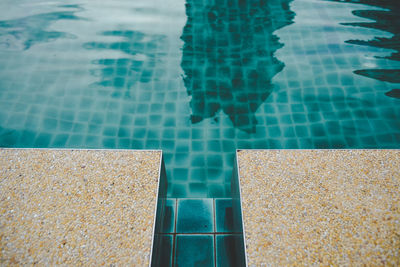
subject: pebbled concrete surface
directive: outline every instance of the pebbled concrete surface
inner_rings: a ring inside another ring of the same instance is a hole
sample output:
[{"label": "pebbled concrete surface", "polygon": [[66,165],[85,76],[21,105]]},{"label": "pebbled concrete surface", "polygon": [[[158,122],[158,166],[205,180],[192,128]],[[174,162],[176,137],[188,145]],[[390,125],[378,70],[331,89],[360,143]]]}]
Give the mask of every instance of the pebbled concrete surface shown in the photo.
[{"label": "pebbled concrete surface", "polygon": [[248,266],[317,265],[370,266],[383,265],[400,266],[400,150],[242,150],[237,153],[239,168],[242,204]]},{"label": "pebbled concrete surface", "polygon": [[157,194],[161,151],[103,150],[64,150],[42,149],[0,149],[0,265],[30,265],[34,264],[45,265],[118,265],[122,266],[133,265],[144,266],[149,265]]}]

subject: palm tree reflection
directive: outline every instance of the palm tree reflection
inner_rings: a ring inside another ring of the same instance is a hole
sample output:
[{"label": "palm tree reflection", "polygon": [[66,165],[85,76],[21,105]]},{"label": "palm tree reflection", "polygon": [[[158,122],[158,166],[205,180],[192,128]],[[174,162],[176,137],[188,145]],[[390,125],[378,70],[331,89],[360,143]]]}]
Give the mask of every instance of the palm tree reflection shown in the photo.
[{"label": "palm tree reflection", "polygon": [[[371,40],[348,40],[347,43],[376,47],[394,50],[395,52],[384,58],[391,60],[400,61],[400,21],[399,17],[400,11],[400,1],[396,0],[332,0],[330,1],[341,2],[363,4],[374,6],[386,9],[387,10],[354,10],[353,14],[360,17],[374,20],[374,22],[366,22],[344,23],[342,24],[352,26],[376,29],[392,33],[394,35],[390,38],[382,37],[376,37]],[[391,83],[400,83],[400,69],[362,69],[354,71],[356,74]],[[399,89],[394,89],[391,91],[384,94],[387,96],[396,98],[400,98]]]},{"label": "palm tree reflection", "polygon": [[215,118],[216,113],[221,110],[228,115],[234,126],[249,133],[255,133],[256,119],[254,113],[270,94],[272,89],[271,79],[284,68],[284,64],[274,56],[275,51],[283,46],[278,40],[277,36],[273,34],[276,30],[291,24],[295,14],[289,10],[289,3],[293,0],[227,0],[208,0],[202,1],[188,0],[186,6],[187,22],[184,28],[181,38],[184,42],[183,51],[183,56],[181,64],[185,74],[184,81],[188,94],[192,96],[191,102],[192,114],[191,119],[193,124],[208,118]]},{"label": "palm tree reflection", "polygon": [[6,20],[0,21],[0,46],[9,49],[16,49],[27,50],[35,44],[53,41],[60,38],[74,38],[75,36],[69,33],[51,30],[49,31],[50,25],[60,20],[82,20],[84,19],[74,14],[83,9],[78,5],[61,5],[60,8],[67,8],[72,10],[44,13],[23,17],[18,19]]}]

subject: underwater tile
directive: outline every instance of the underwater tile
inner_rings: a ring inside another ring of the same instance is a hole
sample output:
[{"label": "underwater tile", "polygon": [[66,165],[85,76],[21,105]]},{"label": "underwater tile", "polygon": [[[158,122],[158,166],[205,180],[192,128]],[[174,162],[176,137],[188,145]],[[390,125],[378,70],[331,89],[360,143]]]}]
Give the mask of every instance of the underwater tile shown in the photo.
[{"label": "underwater tile", "polygon": [[324,124],[319,123],[311,125],[311,132],[312,136],[317,137],[325,136],[326,134],[326,133],[325,129]]},{"label": "underwater tile", "polygon": [[202,198],[204,199],[178,199],[177,224],[177,233],[201,233],[212,232],[214,231],[213,208],[213,199]]},{"label": "underwater tile", "polygon": [[[36,133],[33,131],[25,130],[21,132],[21,133],[19,141],[21,145],[24,145],[24,147],[31,147],[35,139]],[[62,146],[65,144],[66,140],[65,141],[63,137],[56,138],[60,135],[57,135],[53,141],[53,145],[55,143],[57,143],[57,141],[60,141]],[[68,140],[68,136],[67,134],[67,138]]]},{"label": "underwater tile", "polygon": [[[53,130],[57,128],[58,121],[55,119],[49,118],[47,118],[43,120],[43,127],[47,130]],[[10,126],[9,124],[8,126]]]},{"label": "underwater tile", "polygon": [[162,264],[162,266],[167,266],[165,267],[172,266],[173,244],[173,236],[171,235],[161,235],[160,238],[159,259]]},{"label": "underwater tile", "polygon": [[114,127],[105,127],[103,130],[103,136],[115,137],[117,135],[118,129]]},{"label": "underwater tile", "polygon": [[175,199],[170,198],[165,200],[165,205],[164,209],[163,222],[161,232],[164,233],[172,233],[174,232],[176,209],[176,199]]},{"label": "underwater tile", "polygon": [[184,198],[188,196],[188,191],[187,184],[177,183],[172,183],[171,190],[171,195],[177,198]]},{"label": "underwater tile", "polygon": [[204,183],[200,183],[196,182],[198,183],[189,183],[189,193],[191,197],[207,197],[207,185]]},{"label": "underwater tile", "polygon": [[[146,134],[146,130],[147,132],[146,128],[141,128],[135,127],[133,131],[133,137],[136,138],[144,138]],[[139,140],[142,141],[143,143],[143,140]]]},{"label": "underwater tile", "polygon": [[299,148],[298,139],[294,138],[292,139],[286,139],[284,142],[284,148],[289,149],[297,149]]},{"label": "underwater tile", "polygon": [[192,141],[191,149],[194,151],[199,152],[204,151],[205,147],[205,146],[204,142],[200,141]]},{"label": "underwater tile", "polygon": [[[12,131],[5,134],[2,133],[0,128],[0,145],[3,146],[12,147],[16,146],[20,133],[16,131]],[[41,144],[41,138],[40,140],[38,136],[35,140],[35,145],[37,144]],[[42,141],[45,145],[46,137],[43,137],[44,141]]]},{"label": "underwater tile", "polygon": [[134,119],[132,115],[127,114],[123,114],[121,117],[120,122],[121,125],[125,125],[128,126],[132,125],[133,121],[133,119]]},{"label": "underwater tile", "polygon": [[178,166],[182,166],[180,165],[187,164],[189,162],[189,158],[187,153],[177,153],[179,152],[175,153],[175,164]]},{"label": "underwater tile", "polygon": [[203,139],[204,135],[204,129],[200,128],[192,128],[192,139]]},{"label": "underwater tile", "polygon": [[151,115],[149,118],[149,123],[152,125],[158,125],[162,123],[162,116],[160,115]]},{"label": "underwater tile", "polygon": [[35,147],[43,148],[47,148],[50,143],[50,142],[52,138],[52,134],[42,133],[37,136],[36,137],[34,144]]},{"label": "underwater tile", "polygon": [[220,176],[223,172],[223,170],[218,166],[222,166],[222,162],[221,165],[218,165],[214,167],[211,167],[207,168],[207,179],[210,180],[216,181],[217,180],[222,176]]},{"label": "underwater tile", "polygon": [[162,138],[165,139],[175,139],[175,129],[171,129],[167,128],[168,129],[164,129],[162,134]]},{"label": "underwater tile", "polygon": [[102,145],[106,148],[115,148],[116,146],[116,142],[115,138],[103,138],[102,143]]},{"label": "underwater tile", "polygon": [[190,173],[190,180],[192,181],[201,182],[205,182],[206,180],[207,175],[206,174],[206,170],[204,168],[192,167]]},{"label": "underwater tile", "polygon": [[207,159],[207,165],[210,167],[217,167],[222,166],[223,159],[222,156],[216,153],[212,153],[214,154],[208,154]]},{"label": "underwater tile", "polygon": [[281,131],[279,127],[278,126],[274,126],[272,127],[268,127],[268,133],[270,137],[280,137],[281,135]]},{"label": "underwater tile", "polygon": [[176,238],[175,263],[175,266],[195,266],[210,267],[214,266],[214,239],[213,235],[177,235]]},{"label": "underwater tile", "polygon": [[162,140],[161,142],[161,146],[163,149],[164,150],[168,150],[170,151],[174,149],[175,147],[175,142],[171,140]]},{"label": "underwater tile", "polygon": [[188,177],[188,170],[184,168],[174,168],[173,171],[173,175],[170,179],[173,181],[187,181]]},{"label": "underwater tile", "polygon": [[101,144],[101,137],[93,135],[87,135],[85,139],[85,144],[89,147],[99,147]]},{"label": "underwater tile", "polygon": [[154,139],[147,139],[145,143],[145,148],[148,149],[159,149],[160,147],[160,142],[161,144],[160,140]]},{"label": "underwater tile", "polygon": [[117,135],[118,137],[123,138],[129,138],[132,134],[131,129],[127,127],[120,127],[118,130]]},{"label": "underwater tile", "polygon": [[120,149],[129,148],[131,146],[131,142],[130,138],[118,138],[117,141],[117,145],[116,147]]},{"label": "underwater tile", "polygon": [[105,123],[108,124],[116,124],[119,120],[120,122],[120,114],[113,112],[109,112],[109,110],[106,114],[105,119]]},{"label": "underwater tile", "polygon": [[147,124],[147,118],[145,117],[136,117],[134,124],[136,126],[146,126]]},{"label": "underwater tile", "polygon": [[237,267],[246,266],[245,262],[244,247],[244,241],[242,235],[216,235],[216,257],[217,267]]},{"label": "underwater tile", "polygon": [[212,140],[207,142],[207,151],[214,152],[220,152],[221,150],[221,141],[219,140]]},{"label": "underwater tile", "polygon": [[226,196],[225,189],[224,185],[218,184],[208,184],[207,186],[208,190],[208,194],[207,197],[212,198],[224,197]]},{"label": "underwater tile", "polygon": [[59,130],[67,132],[70,132],[71,131],[73,127],[73,123],[68,121],[59,121],[59,126],[58,124]]},{"label": "underwater tile", "polygon": [[[238,225],[242,224],[241,223],[240,210],[234,210],[233,199],[226,199],[220,198],[222,199],[215,199],[215,208],[216,228],[216,232],[239,232],[242,230]],[[240,209],[240,205],[236,205],[237,209]]]}]

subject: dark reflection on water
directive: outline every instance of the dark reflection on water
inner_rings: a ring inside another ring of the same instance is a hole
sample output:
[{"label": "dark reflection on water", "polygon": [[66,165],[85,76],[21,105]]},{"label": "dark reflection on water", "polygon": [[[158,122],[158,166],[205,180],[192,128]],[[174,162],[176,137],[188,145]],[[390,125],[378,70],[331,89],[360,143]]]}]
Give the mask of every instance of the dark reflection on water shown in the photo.
[{"label": "dark reflection on water", "polygon": [[[354,10],[352,13],[357,16],[368,19],[374,20],[374,22],[365,22],[343,23],[345,25],[376,29],[392,33],[394,35],[390,38],[382,37],[376,37],[371,40],[348,40],[347,43],[362,45],[395,50],[391,55],[384,57],[387,59],[400,61],[400,21],[399,17],[400,11],[400,0],[332,0],[330,1],[350,3],[363,4],[384,8],[388,10]],[[363,69],[354,71],[356,74],[391,83],[400,83],[400,69]],[[385,94],[390,97],[398,98],[398,93],[395,91],[399,89],[395,89]]]},{"label": "dark reflection on water", "polygon": [[400,99],[400,89],[393,89],[390,91],[385,93],[385,95],[391,97]]},{"label": "dark reflection on water", "polygon": [[0,21],[0,47],[16,50],[26,50],[36,44],[53,41],[60,38],[74,38],[74,35],[64,32],[47,30],[50,25],[60,20],[79,20],[83,19],[75,15],[76,12],[82,10],[79,5],[63,5],[59,8],[75,9],[72,11],[63,11],[39,14],[28,16],[22,18],[10,20],[4,20]]},{"label": "dark reflection on water", "polygon": [[115,90],[112,94],[113,97],[130,97],[130,88],[138,82],[146,83],[157,80],[161,77],[163,73],[159,71],[161,69],[157,65],[166,54],[167,48],[164,41],[166,37],[162,35],[150,35],[137,31],[128,30],[126,31],[117,30],[115,31],[104,31],[100,35],[105,36],[120,37],[122,41],[114,42],[93,42],[85,43],[84,48],[92,50],[100,50],[104,49],[115,50],[124,53],[128,57],[116,58],[105,58],[96,60],[91,63],[102,66],[101,70],[92,70],[92,74],[101,77],[101,81],[96,84],[107,87],[111,87]]},{"label": "dark reflection on water", "polygon": [[273,32],[292,23],[295,14],[289,8],[289,3],[293,0],[212,0],[202,1],[188,0],[186,6],[187,22],[184,28],[181,38],[184,42],[183,55],[181,66],[185,73],[184,82],[188,92],[192,97],[191,102],[192,114],[191,119],[193,123],[199,122],[207,118],[213,118],[220,109],[228,115],[234,126],[249,133],[255,133],[256,120],[254,113],[270,94],[272,89],[271,79],[284,68],[284,64],[274,56],[275,51],[283,46]]}]

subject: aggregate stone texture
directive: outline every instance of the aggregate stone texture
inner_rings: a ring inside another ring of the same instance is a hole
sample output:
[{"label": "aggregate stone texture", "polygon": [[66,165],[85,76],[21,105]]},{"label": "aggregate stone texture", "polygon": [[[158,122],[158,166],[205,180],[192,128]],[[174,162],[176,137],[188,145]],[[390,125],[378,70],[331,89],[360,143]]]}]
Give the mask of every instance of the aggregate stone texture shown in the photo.
[{"label": "aggregate stone texture", "polygon": [[400,266],[400,150],[243,150],[238,152],[241,193],[248,266],[320,265],[325,266],[365,266]]},{"label": "aggregate stone texture", "polygon": [[0,265],[65,265],[76,266],[113,265],[126,266],[131,265],[144,266],[149,265],[157,194],[161,151],[95,150],[53,150],[31,149],[0,149]]}]

